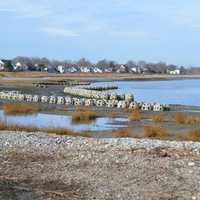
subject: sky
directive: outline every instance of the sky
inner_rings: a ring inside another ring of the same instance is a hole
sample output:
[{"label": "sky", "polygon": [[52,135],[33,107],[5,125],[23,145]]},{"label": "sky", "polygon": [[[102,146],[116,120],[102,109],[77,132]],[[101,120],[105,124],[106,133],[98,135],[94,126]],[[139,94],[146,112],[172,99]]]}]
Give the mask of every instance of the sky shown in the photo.
[{"label": "sky", "polygon": [[115,60],[119,62],[125,62],[129,60],[133,60],[137,61],[142,60],[153,62],[164,61],[168,63],[187,66],[200,66],[200,0],[164,0],[166,1],[157,0],[72,0],[0,0],[0,57],[9,58],[20,56],[47,57],[51,59],[70,60],[76,60],[84,57],[89,59],[94,62],[101,59]]}]

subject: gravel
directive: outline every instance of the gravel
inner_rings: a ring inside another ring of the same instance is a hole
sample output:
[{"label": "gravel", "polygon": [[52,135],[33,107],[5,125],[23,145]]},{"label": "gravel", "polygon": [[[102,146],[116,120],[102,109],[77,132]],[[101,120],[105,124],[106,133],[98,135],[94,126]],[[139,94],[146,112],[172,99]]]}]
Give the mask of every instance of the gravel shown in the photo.
[{"label": "gravel", "polygon": [[189,142],[166,141],[143,139],[134,139],[126,138],[122,139],[110,138],[102,139],[73,137],[50,135],[43,133],[35,133],[9,132],[5,131],[0,133],[0,199],[5,200],[26,200],[30,199],[39,200],[69,200],[81,199],[116,200],[120,199],[125,200],[131,200],[136,199],[140,200],[175,199],[200,199],[200,143]]}]

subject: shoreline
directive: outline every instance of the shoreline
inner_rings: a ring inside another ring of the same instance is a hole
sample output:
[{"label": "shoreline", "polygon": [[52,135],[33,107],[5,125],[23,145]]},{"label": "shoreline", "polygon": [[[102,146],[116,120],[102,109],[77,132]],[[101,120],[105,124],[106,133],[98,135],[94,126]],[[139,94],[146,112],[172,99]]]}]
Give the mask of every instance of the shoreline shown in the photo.
[{"label": "shoreline", "polygon": [[0,73],[1,78],[0,79],[0,83],[4,82],[15,81],[45,81],[56,80],[60,79],[77,80],[99,81],[148,81],[159,80],[157,81],[166,80],[174,80],[193,79],[200,79],[200,74],[196,75],[171,75],[163,74],[165,75],[159,74],[142,74],[118,73],[71,73],[57,74],[42,72],[27,73],[23,72],[18,72],[14,73],[4,72],[3,75]]}]

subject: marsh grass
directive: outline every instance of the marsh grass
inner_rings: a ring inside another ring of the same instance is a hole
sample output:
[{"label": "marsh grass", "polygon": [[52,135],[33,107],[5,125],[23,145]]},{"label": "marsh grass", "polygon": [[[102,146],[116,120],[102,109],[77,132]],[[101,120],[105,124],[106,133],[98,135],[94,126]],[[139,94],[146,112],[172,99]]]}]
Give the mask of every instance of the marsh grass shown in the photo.
[{"label": "marsh grass", "polygon": [[156,123],[163,122],[164,118],[164,115],[162,114],[154,114],[150,116],[150,119],[154,122]]},{"label": "marsh grass", "polygon": [[198,116],[188,116],[185,121],[186,124],[200,124],[200,117]]},{"label": "marsh grass", "polygon": [[106,112],[106,117],[112,118],[116,118],[117,116],[118,115],[114,112],[108,112],[107,114]]},{"label": "marsh grass", "polygon": [[141,115],[139,110],[134,110],[128,114],[128,119],[131,121],[140,121],[141,119]]},{"label": "marsh grass", "polygon": [[153,138],[165,138],[170,136],[166,129],[159,127],[149,125],[145,125],[147,126],[144,126],[144,137]]},{"label": "marsh grass", "polygon": [[176,134],[177,138],[181,139],[182,140],[196,141],[200,141],[200,128],[196,128],[198,129],[191,129],[183,133],[178,133]]},{"label": "marsh grass", "polygon": [[25,115],[37,113],[40,111],[39,107],[37,105],[29,104],[22,103],[18,104],[7,104],[3,105],[3,109],[5,114],[8,115]]},{"label": "marsh grass", "polygon": [[187,115],[185,114],[179,113],[175,113],[173,117],[174,117],[174,121],[179,124],[199,124],[200,122],[200,117],[198,116]]},{"label": "marsh grass", "polygon": [[114,130],[113,129],[112,134],[114,137],[125,138],[130,137],[129,130],[126,128],[119,128],[121,129]]},{"label": "marsh grass", "polygon": [[85,131],[81,132],[75,132],[71,130],[63,128],[42,128],[31,126],[26,126],[13,124],[9,124],[2,122],[0,122],[0,130],[2,131],[6,130],[7,131],[16,131],[33,132],[41,132],[53,134],[62,135],[76,136],[85,137],[90,137],[91,135],[90,133]]},{"label": "marsh grass", "polygon": [[179,124],[184,124],[186,121],[186,116],[184,114],[180,113],[176,113],[172,116],[174,117],[174,121]]},{"label": "marsh grass", "polygon": [[72,121],[74,123],[90,123],[94,121],[98,116],[99,115],[95,112],[91,110],[87,107],[77,107],[74,112],[71,113]]}]

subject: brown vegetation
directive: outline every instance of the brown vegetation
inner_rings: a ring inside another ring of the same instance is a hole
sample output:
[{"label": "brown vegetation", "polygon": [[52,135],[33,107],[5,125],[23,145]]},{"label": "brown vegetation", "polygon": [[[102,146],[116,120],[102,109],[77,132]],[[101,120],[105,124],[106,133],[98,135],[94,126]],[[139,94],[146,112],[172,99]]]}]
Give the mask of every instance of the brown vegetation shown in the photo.
[{"label": "brown vegetation", "polygon": [[176,123],[181,124],[196,124],[200,123],[200,117],[198,116],[189,116],[185,114],[179,113],[175,113],[174,115],[174,119]]},{"label": "brown vegetation", "polygon": [[3,107],[3,111],[4,109],[5,114],[10,115],[24,115],[36,113],[40,111],[39,107],[35,105],[29,104],[21,103],[19,104],[5,104]]},{"label": "brown vegetation", "polygon": [[87,123],[91,122],[97,118],[98,116],[99,115],[95,112],[86,107],[77,107],[74,112],[71,113],[72,121],[77,123],[81,123],[82,122]]},{"label": "brown vegetation", "polygon": [[186,116],[184,114],[180,113],[175,113],[173,117],[174,117],[175,122],[179,124],[184,124],[186,120]]},{"label": "brown vegetation", "polygon": [[114,112],[108,112],[107,114],[106,112],[106,116],[110,118],[114,118],[118,115]]},{"label": "brown vegetation", "polygon": [[200,128],[196,129],[192,129],[187,131],[187,132],[183,133],[179,133],[178,132],[177,137],[183,140],[198,141],[200,141]]},{"label": "brown vegetation", "polygon": [[133,111],[129,113],[128,117],[130,121],[140,121],[141,119],[141,115],[139,111],[140,110],[133,110]]},{"label": "brown vegetation", "polygon": [[200,125],[200,117],[196,116],[188,116],[186,119],[186,124],[198,124],[199,123]]},{"label": "brown vegetation", "polygon": [[145,126],[144,127],[144,137],[157,138],[164,138],[169,137],[169,134],[166,129],[159,127],[152,126],[148,125],[147,125]]},{"label": "brown vegetation", "polygon": [[27,126],[12,124],[7,124],[3,122],[0,122],[0,130],[3,131],[3,130],[10,131],[17,131],[34,132],[42,132],[54,134],[61,135],[79,136],[84,137],[90,137],[90,133],[88,132],[75,132],[71,130],[63,128],[42,128],[31,126]]},{"label": "brown vegetation", "polygon": [[130,131],[126,128],[122,128],[112,131],[112,135],[115,137],[126,137],[124,138],[129,137],[130,137],[129,132]]},{"label": "brown vegetation", "polygon": [[162,122],[164,117],[163,114],[154,114],[150,116],[151,120],[156,123]]}]

